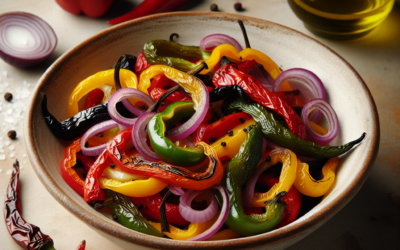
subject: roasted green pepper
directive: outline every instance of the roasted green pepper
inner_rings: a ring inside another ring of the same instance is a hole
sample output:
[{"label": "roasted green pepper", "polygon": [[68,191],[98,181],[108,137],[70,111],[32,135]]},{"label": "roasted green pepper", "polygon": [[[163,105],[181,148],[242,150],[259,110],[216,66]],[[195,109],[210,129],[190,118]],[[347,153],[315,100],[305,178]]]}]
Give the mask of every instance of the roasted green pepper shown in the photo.
[{"label": "roasted green pepper", "polygon": [[202,147],[194,148],[196,149],[177,146],[169,139],[165,137],[165,131],[185,117],[189,117],[194,114],[195,110],[193,109],[194,103],[193,101],[182,101],[173,103],[166,108],[163,112],[156,115],[151,119],[148,125],[148,133],[153,150],[163,161],[174,165],[183,166],[194,166],[201,163],[205,160],[206,156],[203,151]]},{"label": "roasted green pepper", "polygon": [[279,123],[270,112],[267,111],[263,106],[248,99],[243,92],[239,95],[236,95],[225,100],[222,108],[224,113],[246,112],[252,116],[256,122],[261,125],[264,137],[268,140],[292,151],[299,155],[316,158],[331,158],[336,157],[348,151],[363,140],[365,136],[364,132],[360,138],[340,146],[320,146],[312,142],[307,142],[302,140],[296,136],[288,129]]},{"label": "roasted green pepper", "polygon": [[165,65],[175,68],[182,71],[186,72],[196,67],[198,65],[190,61],[206,60],[212,55],[208,52],[202,51],[199,47],[195,46],[185,46],[178,43],[166,40],[153,40],[146,43],[143,49],[144,54],[147,62],[152,65],[158,64]]},{"label": "roasted green pepper", "polygon": [[225,184],[229,198],[230,210],[227,218],[225,222],[230,229],[241,235],[248,236],[257,235],[272,230],[281,220],[286,204],[279,199],[287,193],[285,192],[280,193],[273,199],[265,205],[266,213],[260,214],[246,215],[242,205],[242,187],[250,178],[257,166],[262,154],[261,150],[262,146],[262,134],[261,127],[257,124],[249,127],[248,130],[249,131],[246,139],[242,145],[239,152],[229,164],[225,172]]},{"label": "roasted green pepper", "polygon": [[163,237],[163,233],[154,228],[151,224],[149,224],[133,203],[129,198],[123,195],[110,190],[104,189],[105,197],[106,195],[105,204],[109,209],[109,210],[114,213],[113,218],[124,226],[130,229],[146,234],[158,237]]}]

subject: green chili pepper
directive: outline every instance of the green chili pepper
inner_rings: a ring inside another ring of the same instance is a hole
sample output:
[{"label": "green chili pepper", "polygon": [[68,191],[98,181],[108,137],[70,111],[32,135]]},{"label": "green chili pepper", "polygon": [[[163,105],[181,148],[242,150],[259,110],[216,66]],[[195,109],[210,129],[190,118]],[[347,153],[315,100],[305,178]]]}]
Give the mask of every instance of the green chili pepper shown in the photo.
[{"label": "green chili pepper", "polygon": [[225,222],[228,226],[231,229],[237,233],[246,236],[258,235],[274,229],[279,223],[281,221],[283,212],[286,204],[279,199],[287,193],[285,192],[281,192],[265,206],[266,212],[261,214],[246,215],[242,205],[242,186],[249,180],[257,166],[262,154],[261,150],[262,146],[262,136],[261,127],[257,124],[249,127],[248,130],[249,131],[246,139],[242,145],[239,152],[229,164],[225,172],[225,182],[229,198],[230,210],[227,218]]},{"label": "green chili pepper", "polygon": [[298,154],[304,156],[316,158],[331,158],[336,157],[348,151],[363,140],[366,134],[364,132],[360,138],[340,146],[320,146],[312,142],[307,142],[302,140],[293,134],[290,130],[286,128],[277,121],[271,113],[267,111],[264,107],[257,103],[250,101],[243,97],[243,92],[239,98],[237,94],[234,99],[231,97],[225,100],[222,108],[225,113],[245,112],[251,115],[255,121],[261,125],[264,137],[272,142],[289,149]]},{"label": "green chili pepper", "polygon": [[181,147],[175,144],[169,139],[165,137],[165,131],[172,126],[181,121],[183,117],[188,117],[194,114],[195,110],[193,109],[194,101],[181,101],[170,104],[162,113],[160,113],[154,116],[150,121],[148,125],[148,133],[153,150],[163,161],[174,165],[183,166],[194,166],[201,163],[205,160],[206,156],[203,151],[203,147],[195,148],[196,149],[191,148]]},{"label": "green chili pepper", "polygon": [[166,40],[154,40],[146,43],[143,49],[144,54],[147,62],[152,65],[159,64],[170,66],[182,71],[186,72],[196,67],[197,64],[191,62],[188,60],[206,60],[212,55],[208,52],[202,51],[199,47],[195,46],[185,46],[178,43]]},{"label": "green chili pepper", "polygon": [[158,237],[163,237],[163,234],[156,229],[146,221],[146,220],[128,197],[110,190],[104,189],[104,191],[106,198],[104,202],[107,207],[114,213],[114,219],[115,219],[124,226],[130,229],[146,234]]}]

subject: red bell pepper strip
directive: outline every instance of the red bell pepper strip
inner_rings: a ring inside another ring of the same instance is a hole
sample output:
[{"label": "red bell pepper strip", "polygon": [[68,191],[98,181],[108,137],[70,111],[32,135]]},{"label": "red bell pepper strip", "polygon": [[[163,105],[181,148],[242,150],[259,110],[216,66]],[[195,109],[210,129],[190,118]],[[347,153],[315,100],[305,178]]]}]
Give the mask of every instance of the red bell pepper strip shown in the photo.
[{"label": "red bell pepper strip", "polygon": [[[160,207],[163,199],[160,194],[156,194],[151,196],[145,197],[130,197],[133,203],[139,208],[140,212],[149,216],[157,220],[160,220]],[[179,205],[165,203],[166,209],[165,208],[168,223],[182,226],[187,225],[191,222],[186,221],[181,215],[179,211]]]},{"label": "red bell pepper strip", "polygon": [[90,169],[93,165],[95,161],[91,158],[88,156],[80,154],[76,154],[76,158],[81,162],[84,169],[86,173],[88,173]]},{"label": "red bell pepper strip", "polygon": [[113,0],[56,0],[56,1],[64,10],[73,14],[78,15],[82,13],[82,12],[88,16],[93,18],[97,18],[105,14],[109,8]]},{"label": "red bell pepper strip", "polygon": [[[157,101],[164,93],[168,91],[168,89],[177,85],[177,83],[176,83],[165,76],[165,74],[159,74],[152,79],[151,85],[148,89],[149,95],[154,99],[152,100]],[[192,100],[191,98],[185,91],[181,90],[177,90],[169,96],[168,96],[166,100],[168,100],[172,102],[181,101],[188,101]]]},{"label": "red bell pepper strip", "polygon": [[83,197],[84,195],[84,183],[85,183],[76,172],[73,168],[75,166],[77,157],[76,158],[77,151],[78,153],[81,149],[80,144],[81,138],[74,140],[72,144],[65,149],[65,157],[63,161],[61,163],[61,169],[60,167],[62,177],[73,190]]},{"label": "red bell pepper strip", "polygon": [[143,50],[138,56],[135,66],[135,72],[137,76],[139,82],[140,73],[151,66],[147,61],[145,58],[144,54]]},{"label": "red bell pepper strip", "polygon": [[82,109],[85,110],[101,104],[104,97],[104,92],[100,89],[95,89],[88,93]]},{"label": "red bell pepper strip", "polygon": [[106,149],[115,165],[116,165],[126,172],[134,174],[144,175],[158,179],[174,186],[179,187],[196,190],[203,190],[209,188],[218,183],[222,180],[224,169],[222,164],[213,148],[206,143],[200,142],[197,144],[202,146],[206,155],[209,159],[209,164],[205,171],[199,173],[190,171],[187,168],[170,165],[163,162],[151,162],[144,160],[136,150],[131,150],[125,153],[124,149],[128,142],[132,141],[131,133],[131,129],[126,129],[118,134],[113,140],[109,142]]},{"label": "red bell pepper strip", "polygon": [[144,0],[144,1],[134,8],[133,10],[126,14],[111,20],[107,22],[112,25],[113,25],[130,20],[141,17],[154,14],[165,12],[169,12],[174,10],[188,1],[189,0]]},{"label": "red bell pepper strip", "polygon": [[[278,224],[276,228],[279,228],[284,226],[294,221],[297,217],[300,211],[301,205],[302,197],[299,191],[293,186],[292,186],[287,193],[281,200],[287,204],[285,208],[283,213],[281,222]],[[279,183],[279,179],[274,176],[272,172],[268,174],[261,174],[257,181],[257,185],[261,185],[266,186],[270,189],[274,184]]]},{"label": "red bell pepper strip", "polygon": [[228,64],[220,68],[214,75],[212,80],[215,87],[235,85],[241,86],[251,99],[268,108],[274,111],[280,115],[284,118],[289,128],[295,135],[305,141],[307,137],[305,126],[301,119],[293,109],[292,107],[291,107],[279,97],[262,86],[262,84],[254,77],[244,73],[237,69],[232,65],[232,64]]}]

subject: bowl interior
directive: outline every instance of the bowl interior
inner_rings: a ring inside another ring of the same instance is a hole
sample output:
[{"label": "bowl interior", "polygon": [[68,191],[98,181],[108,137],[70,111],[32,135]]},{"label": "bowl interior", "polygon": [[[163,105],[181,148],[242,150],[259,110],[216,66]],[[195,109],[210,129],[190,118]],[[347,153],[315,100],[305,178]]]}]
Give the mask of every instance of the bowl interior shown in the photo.
[{"label": "bowl interior", "polygon": [[296,31],[267,21],[230,14],[210,13],[180,13],[156,15],[139,19],[108,29],[89,39],[66,53],[47,70],[38,83],[25,118],[25,128],[26,144],[31,162],[38,176],[49,191],[61,204],[86,223],[104,232],[140,245],[165,248],[184,248],[192,246],[203,247],[217,247],[213,242],[179,242],[147,236],[127,229],[85,204],[84,200],[67,185],[62,178],[59,169],[60,163],[64,156],[64,149],[69,144],[55,138],[45,124],[40,109],[40,92],[47,94],[49,111],[60,121],[68,118],[67,107],[69,94],[80,81],[97,72],[111,68],[122,54],[139,55],[145,42],[155,39],[168,39],[171,33],[178,33],[180,36],[177,42],[189,45],[197,45],[204,36],[215,33],[222,33],[235,37],[245,48],[240,29],[236,22],[239,18],[244,20],[252,48],[259,50],[273,59],[283,70],[295,67],[305,68],[317,74],[325,85],[329,101],[337,113],[340,123],[340,133],[332,144],[338,145],[358,138],[364,132],[368,133],[366,139],[349,154],[342,157],[337,173],[336,183],[330,193],[311,211],[293,223],[283,228],[262,235],[218,243],[220,247],[258,246],[276,243],[294,237],[318,226],[340,210],[357,192],[365,180],[376,154],[379,137],[378,119],[376,109],[367,87],[359,76],[347,62],[324,45]]}]

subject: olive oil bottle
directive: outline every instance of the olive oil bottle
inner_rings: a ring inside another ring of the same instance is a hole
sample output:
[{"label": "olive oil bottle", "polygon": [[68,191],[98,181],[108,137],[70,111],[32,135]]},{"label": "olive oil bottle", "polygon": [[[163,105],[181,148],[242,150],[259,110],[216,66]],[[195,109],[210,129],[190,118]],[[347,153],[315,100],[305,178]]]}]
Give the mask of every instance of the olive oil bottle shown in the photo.
[{"label": "olive oil bottle", "polygon": [[307,29],[319,35],[320,35],[332,38],[347,39],[353,39],[364,35],[381,23],[389,14],[393,7],[395,0],[288,0],[289,5],[297,16],[299,18],[303,21]]}]

